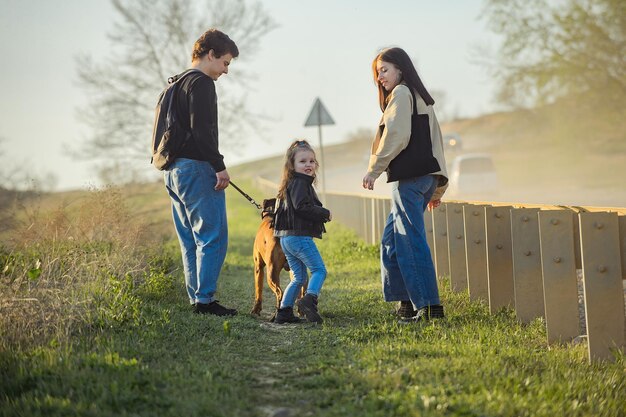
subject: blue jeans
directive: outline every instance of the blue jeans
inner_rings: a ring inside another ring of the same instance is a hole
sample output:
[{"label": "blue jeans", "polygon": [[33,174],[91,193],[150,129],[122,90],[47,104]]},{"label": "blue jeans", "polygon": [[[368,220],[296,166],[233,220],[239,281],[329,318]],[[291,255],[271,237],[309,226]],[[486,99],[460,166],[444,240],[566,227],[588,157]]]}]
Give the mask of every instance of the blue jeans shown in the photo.
[{"label": "blue jeans", "polygon": [[311,272],[311,277],[307,288],[306,293],[318,296],[321,290],[322,286],[327,274],[326,268],[312,237],[306,236],[284,236],[280,238],[280,243],[287,260],[292,273],[292,279],[285,291],[281,304],[281,308],[289,307],[293,307],[298,294],[300,290],[308,278],[307,267]]},{"label": "blue jeans", "polygon": [[225,198],[225,193],[214,189],[217,182],[215,169],[208,162],[179,158],[173,164],[164,174],[164,182],[171,200],[173,220],[181,248],[186,286],[189,298],[191,304],[198,303],[208,304],[214,300],[218,279],[226,254],[228,238]]},{"label": "blue jeans", "polygon": [[416,309],[440,303],[435,271],[426,237],[424,221],[424,212],[436,188],[437,181],[435,176],[428,175],[399,181],[392,183],[392,208],[386,223],[381,242],[381,269],[383,293],[385,301],[406,301],[410,300]]}]

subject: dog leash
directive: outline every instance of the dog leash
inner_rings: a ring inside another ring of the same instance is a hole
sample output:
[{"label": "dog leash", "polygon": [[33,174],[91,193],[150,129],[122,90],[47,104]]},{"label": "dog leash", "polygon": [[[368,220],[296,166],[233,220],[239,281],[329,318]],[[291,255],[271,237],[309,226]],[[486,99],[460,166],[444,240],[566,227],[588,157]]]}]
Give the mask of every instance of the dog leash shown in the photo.
[{"label": "dog leash", "polygon": [[259,204],[241,189],[234,183],[231,181],[230,180],[230,185],[231,185],[241,194],[252,204],[258,209],[260,210],[263,208]]}]

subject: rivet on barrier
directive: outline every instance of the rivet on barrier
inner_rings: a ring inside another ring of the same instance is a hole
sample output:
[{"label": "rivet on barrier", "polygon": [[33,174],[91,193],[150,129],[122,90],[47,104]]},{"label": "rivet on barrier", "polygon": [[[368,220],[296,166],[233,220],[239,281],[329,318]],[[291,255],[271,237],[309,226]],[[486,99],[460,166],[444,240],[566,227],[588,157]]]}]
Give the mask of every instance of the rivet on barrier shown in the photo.
[{"label": "rivet on barrier", "polygon": [[551,222],[552,225],[557,225],[559,224],[559,220],[557,219],[552,219]]},{"label": "rivet on barrier", "polygon": [[601,273],[603,273],[607,271],[607,267],[602,265],[598,266],[597,270]]},{"label": "rivet on barrier", "polygon": [[553,260],[555,263],[559,263],[561,262],[561,258],[560,257],[557,257],[553,258]]},{"label": "rivet on barrier", "polygon": [[503,247],[503,245],[501,244],[497,244],[496,247],[498,249],[502,249]]},{"label": "rivet on barrier", "polygon": [[530,256],[531,255],[531,251],[527,251],[523,254],[526,256]]}]

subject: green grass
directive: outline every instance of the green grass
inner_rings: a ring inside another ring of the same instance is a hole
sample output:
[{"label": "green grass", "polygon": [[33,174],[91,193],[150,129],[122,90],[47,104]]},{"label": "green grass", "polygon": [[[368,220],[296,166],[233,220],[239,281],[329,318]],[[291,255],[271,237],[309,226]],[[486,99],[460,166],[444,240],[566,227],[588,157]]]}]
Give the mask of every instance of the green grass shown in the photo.
[{"label": "green grass", "polygon": [[[320,310],[326,322],[321,326],[311,324],[278,326],[266,322],[274,307],[274,295],[266,288],[262,318],[247,315],[253,301],[252,242],[260,219],[255,209],[231,188],[228,194],[230,245],[217,297],[226,305],[238,307],[240,315],[227,319],[192,314],[185,298],[176,242],[168,238],[160,255],[151,258],[141,278],[115,277],[117,295],[105,299],[90,322],[91,328],[65,339],[53,338],[27,345],[3,344],[0,353],[0,416],[267,416],[284,406],[292,415],[331,416],[626,416],[626,359],[619,353],[613,363],[588,364],[585,345],[546,348],[544,323],[539,319],[526,326],[517,323],[511,310],[491,315],[484,304],[470,303],[467,294],[452,293],[446,282],[440,282],[447,318],[416,326],[402,326],[393,318],[393,306],[381,300],[377,247],[365,245],[341,225],[331,223],[323,240],[318,242],[329,272],[320,300]],[[122,321],[103,315],[102,311],[131,315]],[[159,197],[163,190],[155,189],[153,198],[143,197],[140,204]],[[237,183],[260,200],[249,183]],[[129,312],[120,300],[133,307]]]}]

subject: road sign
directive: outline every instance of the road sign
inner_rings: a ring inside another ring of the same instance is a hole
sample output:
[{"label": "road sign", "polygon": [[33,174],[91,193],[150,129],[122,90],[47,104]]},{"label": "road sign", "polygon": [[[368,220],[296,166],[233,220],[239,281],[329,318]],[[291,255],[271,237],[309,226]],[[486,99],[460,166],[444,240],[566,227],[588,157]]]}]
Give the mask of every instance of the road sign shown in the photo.
[{"label": "road sign", "polygon": [[319,98],[316,98],[313,106],[305,122],[304,126],[318,126],[319,148],[319,155],[322,178],[322,202],[326,205],[326,185],[325,172],[324,157],[322,141],[322,136],[321,125],[334,125],[335,123],[327,110],[324,106]]},{"label": "road sign", "polygon": [[304,125],[305,127],[310,126],[330,125],[334,125],[335,123],[327,110],[324,106],[319,98],[317,98],[306,120]]}]

